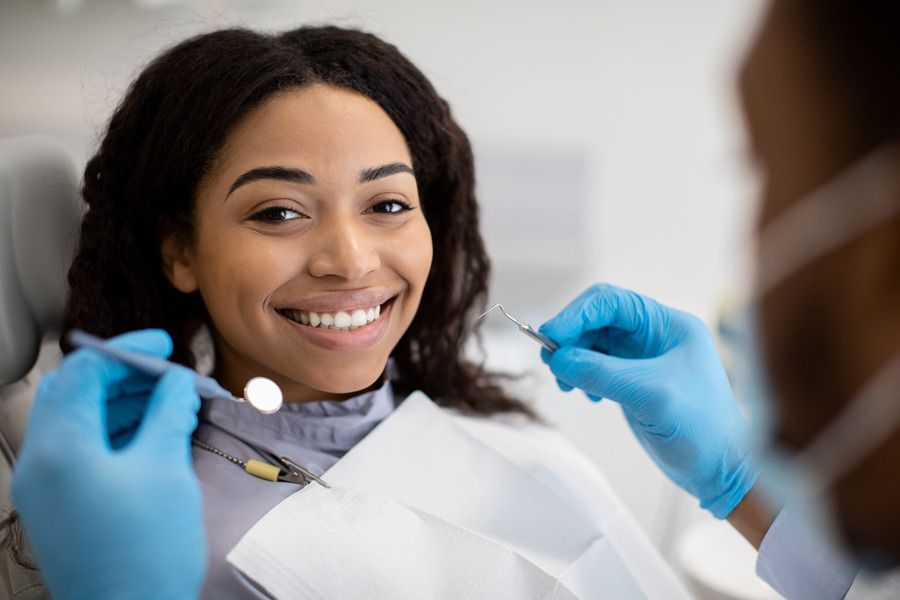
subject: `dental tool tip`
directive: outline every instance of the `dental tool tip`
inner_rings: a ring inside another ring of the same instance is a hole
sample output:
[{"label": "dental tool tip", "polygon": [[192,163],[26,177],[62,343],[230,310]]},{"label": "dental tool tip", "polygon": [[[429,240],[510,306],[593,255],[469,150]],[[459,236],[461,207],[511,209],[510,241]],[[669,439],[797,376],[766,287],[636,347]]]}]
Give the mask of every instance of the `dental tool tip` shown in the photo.
[{"label": "dental tool tip", "polygon": [[502,311],[503,309],[501,304],[498,303],[493,305],[489,308],[476,319],[477,320],[479,320],[495,309],[499,307]]}]

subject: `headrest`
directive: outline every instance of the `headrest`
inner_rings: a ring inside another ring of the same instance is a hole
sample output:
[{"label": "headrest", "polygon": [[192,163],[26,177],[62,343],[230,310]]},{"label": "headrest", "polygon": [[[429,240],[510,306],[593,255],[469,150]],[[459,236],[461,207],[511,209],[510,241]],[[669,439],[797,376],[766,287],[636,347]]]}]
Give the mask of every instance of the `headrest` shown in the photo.
[{"label": "headrest", "polygon": [[22,379],[36,362],[43,336],[58,333],[62,320],[67,294],[67,272],[72,256],[82,210],[75,167],[67,152],[53,140],[42,135],[0,139],[0,386]]}]

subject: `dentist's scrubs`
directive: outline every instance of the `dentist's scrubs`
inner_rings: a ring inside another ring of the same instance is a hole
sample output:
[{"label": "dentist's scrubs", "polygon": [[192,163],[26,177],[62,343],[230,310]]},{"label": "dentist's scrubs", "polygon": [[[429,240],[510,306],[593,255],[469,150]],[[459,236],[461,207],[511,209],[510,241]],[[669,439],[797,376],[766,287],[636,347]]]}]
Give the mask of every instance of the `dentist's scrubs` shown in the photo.
[{"label": "dentist's scrubs", "polygon": [[[245,404],[229,402],[205,402],[200,413],[200,423],[195,433],[196,438],[238,458],[271,461],[253,448],[287,457],[320,476],[394,411],[395,402],[391,384],[387,380],[380,388],[346,400],[293,404],[285,404],[279,412],[272,415],[261,414]],[[208,561],[201,599],[269,598],[256,590],[255,586],[225,561],[225,557],[241,538],[262,516],[301,487],[292,483],[267,481],[248,474],[236,464],[205,449],[194,447],[192,451],[195,469],[203,492],[204,519],[208,542]]]}]

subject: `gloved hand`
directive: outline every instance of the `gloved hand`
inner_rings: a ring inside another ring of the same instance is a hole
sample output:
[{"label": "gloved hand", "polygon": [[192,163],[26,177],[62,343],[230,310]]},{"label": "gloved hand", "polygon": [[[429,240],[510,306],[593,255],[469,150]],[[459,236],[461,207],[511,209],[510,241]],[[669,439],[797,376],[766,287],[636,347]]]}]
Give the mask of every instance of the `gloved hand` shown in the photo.
[{"label": "gloved hand", "polygon": [[[106,414],[106,428],[113,449],[121,448],[130,441],[141,421],[146,410],[149,397],[158,381],[158,378],[133,369],[126,378],[107,391]],[[167,359],[173,350],[171,340],[165,332],[147,330],[127,333],[109,341],[113,344],[131,350]]]},{"label": "gloved hand", "polygon": [[628,423],[646,451],[671,480],[700,500],[701,506],[720,518],[726,518],[755,482],[758,472],[748,459],[747,445],[748,427],[734,401],[731,389],[710,334],[703,323],[693,315],[667,307],[633,292],[607,285],[597,285],[583,293],[558,315],[543,325],[539,330],[562,346],[552,354],[544,350],[542,356],[565,391],[578,387],[596,402],[605,397],[620,404]]},{"label": "gloved hand", "polygon": [[[140,389],[148,379],[120,362],[87,349],[80,349],[67,356],[57,370],[46,375],[39,386],[12,481],[12,495],[31,548],[53,597],[101,600],[113,598],[196,598],[202,581],[206,562],[206,544],[202,518],[202,498],[190,457],[190,436],[196,425],[199,402],[190,371],[178,369],[165,374],[152,388],[143,418],[130,442],[116,451],[110,445],[107,424],[107,403],[114,407],[121,396]],[[147,330],[116,337],[115,344],[164,356],[171,352],[171,341],[165,331]]]}]

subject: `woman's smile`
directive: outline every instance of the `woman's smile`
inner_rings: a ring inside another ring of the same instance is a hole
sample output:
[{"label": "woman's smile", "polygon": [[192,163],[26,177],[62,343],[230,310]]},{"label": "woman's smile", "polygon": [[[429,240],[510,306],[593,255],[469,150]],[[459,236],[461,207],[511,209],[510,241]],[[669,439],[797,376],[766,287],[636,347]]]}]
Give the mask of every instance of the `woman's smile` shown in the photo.
[{"label": "woman's smile", "polygon": [[382,291],[369,289],[346,292],[334,292],[317,296],[298,302],[292,306],[275,308],[277,315],[288,324],[288,331],[301,336],[304,340],[325,350],[340,351],[364,350],[381,342],[389,328],[393,304],[402,296]]}]

